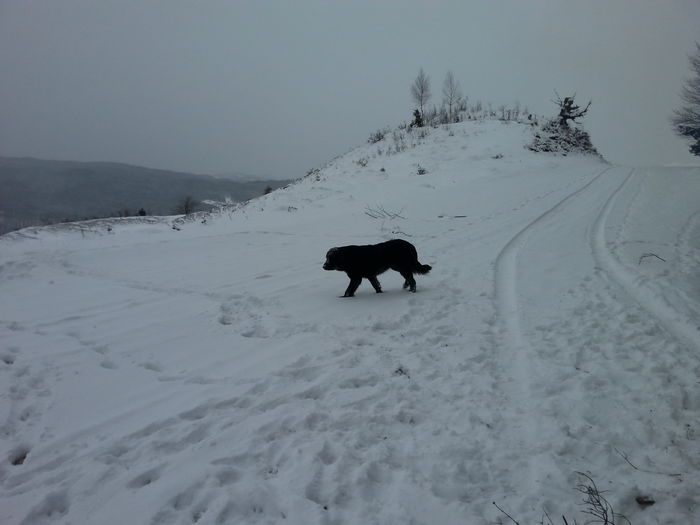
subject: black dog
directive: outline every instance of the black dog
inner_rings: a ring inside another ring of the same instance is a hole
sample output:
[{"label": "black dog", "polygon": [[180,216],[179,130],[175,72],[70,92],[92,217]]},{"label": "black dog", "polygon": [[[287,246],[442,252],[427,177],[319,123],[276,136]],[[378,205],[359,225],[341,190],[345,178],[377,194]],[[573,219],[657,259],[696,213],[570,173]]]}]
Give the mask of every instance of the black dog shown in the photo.
[{"label": "black dog", "polygon": [[367,277],[377,293],[383,292],[376,276],[390,269],[398,272],[405,278],[404,289],[409,288],[411,292],[416,292],[416,284],[413,273],[426,274],[431,270],[431,265],[423,265],[419,263],[415,247],[409,242],[399,239],[396,239],[373,245],[354,246],[356,245],[331,248],[327,253],[323,270],[336,270],[346,272],[350,279],[350,283],[343,297],[352,297],[363,279]]}]

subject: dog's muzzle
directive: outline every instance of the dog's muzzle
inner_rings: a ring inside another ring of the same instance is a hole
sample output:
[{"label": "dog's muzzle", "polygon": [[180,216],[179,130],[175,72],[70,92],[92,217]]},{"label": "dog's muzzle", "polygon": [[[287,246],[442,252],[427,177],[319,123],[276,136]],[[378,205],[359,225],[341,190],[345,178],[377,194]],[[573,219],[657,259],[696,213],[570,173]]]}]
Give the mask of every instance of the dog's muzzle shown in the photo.
[{"label": "dog's muzzle", "polygon": [[336,252],[337,248],[331,248],[327,253],[325,262],[323,266],[324,271],[325,270],[333,270],[337,268],[335,266],[331,264],[330,260],[333,253]]}]

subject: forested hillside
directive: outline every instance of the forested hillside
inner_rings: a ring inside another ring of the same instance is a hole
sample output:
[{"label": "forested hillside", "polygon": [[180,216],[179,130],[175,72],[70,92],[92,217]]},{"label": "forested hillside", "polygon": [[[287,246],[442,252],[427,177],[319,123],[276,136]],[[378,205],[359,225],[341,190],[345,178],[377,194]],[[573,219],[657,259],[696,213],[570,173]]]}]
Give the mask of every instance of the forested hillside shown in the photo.
[{"label": "forested hillside", "polygon": [[190,197],[201,204],[205,200],[238,202],[262,195],[267,188],[277,188],[290,182],[278,180],[262,180],[240,181],[195,174],[154,169],[118,163],[57,161],[28,158],[0,158],[0,234],[28,226],[104,217],[137,215],[140,210],[150,215],[164,215],[175,214],[185,198]]}]

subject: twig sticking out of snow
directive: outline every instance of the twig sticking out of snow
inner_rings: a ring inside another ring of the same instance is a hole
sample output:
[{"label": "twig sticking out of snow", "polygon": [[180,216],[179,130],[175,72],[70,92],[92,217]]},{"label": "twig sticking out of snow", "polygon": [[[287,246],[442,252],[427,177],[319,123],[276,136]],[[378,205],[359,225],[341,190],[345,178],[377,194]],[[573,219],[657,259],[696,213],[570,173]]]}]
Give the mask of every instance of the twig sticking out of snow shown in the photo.
[{"label": "twig sticking out of snow", "polygon": [[662,262],[666,262],[666,260],[655,254],[650,252],[651,253],[646,253],[641,256],[638,263],[640,265],[645,258],[654,257],[662,261]]},{"label": "twig sticking out of snow", "polygon": [[492,502],[495,507],[503,514],[508,518],[516,525],[520,525],[521,524],[517,521],[500,507],[496,502]]},{"label": "twig sticking out of snow", "polygon": [[367,206],[365,210],[365,214],[373,218],[378,219],[406,219],[401,215],[403,208],[396,212],[397,213],[388,211],[382,206],[373,209]]},{"label": "twig sticking out of snow", "polygon": [[[585,479],[577,485],[576,490],[585,496],[584,501],[580,504],[583,508],[581,512],[594,518],[585,523],[589,524],[614,525],[623,523],[615,520],[622,520],[629,525],[631,525],[630,521],[624,516],[615,512],[610,504],[599,490],[591,477],[585,473],[577,472],[578,475]],[[510,515],[497,504],[493,501],[493,505],[515,525],[521,524]],[[540,525],[555,525],[550,516],[545,509]],[[562,521],[563,525],[570,525],[566,517],[562,515]],[[577,524],[576,519],[573,524]]]},{"label": "twig sticking out of snow", "polygon": [[577,490],[583,494],[585,498],[582,504],[584,507],[583,513],[594,517],[595,519],[586,523],[599,523],[603,525],[615,525],[617,517],[630,524],[629,520],[621,514],[615,512],[610,504],[598,489],[595,483],[590,476],[581,472],[576,472],[587,480],[577,485]]},{"label": "twig sticking out of snow", "polygon": [[616,448],[614,448],[615,452],[621,456],[631,467],[638,471],[650,474],[660,475],[672,477],[680,477],[683,475],[679,473],[667,473],[639,468],[630,461],[627,455]]}]

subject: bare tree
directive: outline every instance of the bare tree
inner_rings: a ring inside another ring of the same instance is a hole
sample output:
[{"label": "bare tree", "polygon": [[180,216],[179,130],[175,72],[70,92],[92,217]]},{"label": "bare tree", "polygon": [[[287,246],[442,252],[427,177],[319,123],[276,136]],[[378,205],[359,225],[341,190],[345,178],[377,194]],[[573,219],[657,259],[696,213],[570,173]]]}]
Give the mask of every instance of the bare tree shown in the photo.
[{"label": "bare tree", "polygon": [[462,101],[462,95],[459,82],[455,77],[452,71],[448,71],[444,80],[442,89],[443,103],[448,109],[448,118],[450,122],[453,122],[453,107],[456,107]]},{"label": "bare tree", "polygon": [[194,198],[190,196],[186,196],[181,200],[174,210],[176,214],[189,215],[195,211],[195,208],[200,204]]},{"label": "bare tree", "polygon": [[413,99],[419,107],[421,118],[424,114],[424,106],[430,98],[431,94],[430,81],[428,76],[424,72],[422,68],[421,68],[417,77],[411,87],[411,94]]},{"label": "bare tree", "polygon": [[568,126],[568,120],[574,121],[579,118],[583,117],[587,112],[591,104],[590,100],[583,110],[581,107],[575,104],[574,100],[576,95],[570,97],[566,97],[562,100],[557,92],[557,99],[556,103],[560,109],[558,117],[560,125],[564,127]]},{"label": "bare tree", "polygon": [[683,104],[680,109],[675,110],[671,120],[674,131],[681,137],[688,138],[692,140],[689,150],[693,155],[700,156],[700,43],[696,43],[697,51],[694,56],[689,57],[692,72],[694,76],[686,81],[686,83],[681,92],[681,99]]}]

